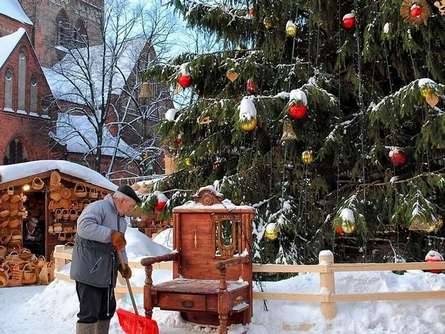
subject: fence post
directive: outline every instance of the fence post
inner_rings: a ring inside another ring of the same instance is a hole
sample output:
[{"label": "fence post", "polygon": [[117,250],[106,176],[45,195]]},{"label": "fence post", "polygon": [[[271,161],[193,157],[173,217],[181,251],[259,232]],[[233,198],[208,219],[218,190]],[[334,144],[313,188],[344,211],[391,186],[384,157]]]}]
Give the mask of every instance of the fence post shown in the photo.
[{"label": "fence post", "polygon": [[65,246],[63,245],[56,245],[54,251],[54,257],[55,271],[60,271],[65,265],[66,264],[65,259],[61,258],[60,259],[57,255],[64,250]]},{"label": "fence post", "polygon": [[[325,266],[327,270],[326,272],[320,272],[320,291],[322,295],[327,295],[330,301],[329,297],[335,294],[335,274],[331,267],[332,264],[334,264],[334,258],[333,253],[329,250],[324,250],[319,253],[319,265]],[[335,318],[336,314],[336,306],[334,302],[321,302],[321,312],[325,319],[330,320]]]}]

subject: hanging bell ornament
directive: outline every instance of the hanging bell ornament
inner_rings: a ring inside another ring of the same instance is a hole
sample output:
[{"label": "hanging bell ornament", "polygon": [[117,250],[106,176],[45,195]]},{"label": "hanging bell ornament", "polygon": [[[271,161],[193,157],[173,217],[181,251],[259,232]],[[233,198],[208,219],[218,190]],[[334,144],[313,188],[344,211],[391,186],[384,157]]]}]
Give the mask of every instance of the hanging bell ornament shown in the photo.
[{"label": "hanging bell ornament", "polygon": [[346,234],[350,234],[354,233],[356,229],[356,225],[355,222],[347,221],[343,221],[341,227],[342,231]]},{"label": "hanging bell ornament", "polygon": [[248,79],[246,85],[247,92],[250,94],[255,94],[257,90],[257,86],[253,79]]},{"label": "hanging bell ornament", "polygon": [[356,22],[355,14],[354,11],[343,16],[342,23],[343,28],[346,30],[350,30],[354,28],[355,28]]},{"label": "hanging bell ornament", "polygon": [[265,17],[263,21],[263,23],[266,29],[269,30],[273,28],[273,19],[270,17]]},{"label": "hanging bell ornament", "polygon": [[420,90],[421,94],[425,99],[428,104],[433,108],[439,103],[439,97],[435,94],[433,89],[431,87],[427,86],[423,86]]},{"label": "hanging bell ornament", "polygon": [[293,141],[297,139],[297,137],[293,128],[292,123],[291,121],[287,120],[286,120],[283,125],[283,133],[281,138],[281,142],[284,143],[291,141]]},{"label": "hanging bell ornament", "polygon": [[287,24],[286,25],[286,35],[289,37],[295,37],[297,33],[297,27],[295,23],[291,20],[288,20]]},{"label": "hanging bell ornament", "polygon": [[434,7],[435,5],[438,9],[440,13],[440,15],[445,16],[445,0],[439,0],[434,2]]},{"label": "hanging bell ornament", "polygon": [[264,234],[267,240],[273,241],[277,239],[278,237],[278,228],[276,224],[277,223],[270,223],[266,225],[265,234]]},{"label": "hanging bell ornament", "polygon": [[234,70],[235,69],[231,69],[226,72],[226,77],[232,82],[233,82],[239,77],[239,73]]},{"label": "hanging bell ornament", "polygon": [[312,164],[314,160],[314,158],[312,150],[308,150],[301,153],[303,154],[301,155],[303,163],[306,165]]},{"label": "hanging bell ornament", "polygon": [[139,99],[147,99],[151,97],[151,91],[150,86],[148,82],[143,82],[143,84],[141,86],[139,93]]}]

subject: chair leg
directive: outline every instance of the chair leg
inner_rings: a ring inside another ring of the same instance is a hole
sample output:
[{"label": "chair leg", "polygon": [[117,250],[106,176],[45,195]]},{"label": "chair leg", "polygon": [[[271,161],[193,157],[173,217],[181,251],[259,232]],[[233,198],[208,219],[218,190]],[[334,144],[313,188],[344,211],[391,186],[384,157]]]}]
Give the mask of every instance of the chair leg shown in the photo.
[{"label": "chair leg", "polygon": [[221,314],[220,312],[219,317],[219,330],[218,334],[227,334],[228,328],[227,329],[228,321],[228,314]]}]

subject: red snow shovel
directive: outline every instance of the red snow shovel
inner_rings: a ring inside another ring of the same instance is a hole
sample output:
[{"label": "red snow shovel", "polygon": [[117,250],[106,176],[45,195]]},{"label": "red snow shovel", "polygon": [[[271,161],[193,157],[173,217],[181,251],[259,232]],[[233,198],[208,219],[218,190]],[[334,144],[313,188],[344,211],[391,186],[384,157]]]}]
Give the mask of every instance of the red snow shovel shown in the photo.
[{"label": "red snow shovel", "polygon": [[[159,330],[156,321],[155,321],[144,316],[140,316],[138,312],[131,286],[128,278],[125,278],[130,297],[132,302],[134,313],[132,313],[123,309],[119,309],[116,311],[118,315],[120,325],[123,331],[127,334],[159,334]],[[119,261],[122,267],[124,266],[124,262],[122,256],[120,252],[118,252]]]}]

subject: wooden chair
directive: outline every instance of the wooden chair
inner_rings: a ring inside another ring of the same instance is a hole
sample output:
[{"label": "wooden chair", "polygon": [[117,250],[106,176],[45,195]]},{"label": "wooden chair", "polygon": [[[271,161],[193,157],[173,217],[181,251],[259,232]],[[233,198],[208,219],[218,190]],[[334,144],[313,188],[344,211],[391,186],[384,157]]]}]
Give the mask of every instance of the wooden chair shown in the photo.
[{"label": "wooden chair", "polygon": [[[161,309],[179,311],[184,319],[198,324],[219,326],[219,334],[226,334],[229,325],[250,323],[252,315],[252,264],[251,260],[252,238],[251,224],[255,211],[251,206],[236,206],[223,200],[222,196],[206,186],[195,195],[193,203],[174,208],[174,252],[163,256],[145,258],[140,262],[145,266],[146,276],[144,291],[144,305],[146,316],[151,318],[153,306]],[[173,261],[173,280],[152,286],[152,264],[162,261]]]}]

